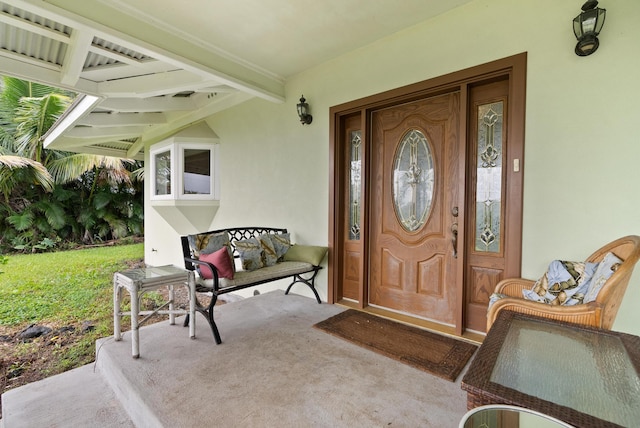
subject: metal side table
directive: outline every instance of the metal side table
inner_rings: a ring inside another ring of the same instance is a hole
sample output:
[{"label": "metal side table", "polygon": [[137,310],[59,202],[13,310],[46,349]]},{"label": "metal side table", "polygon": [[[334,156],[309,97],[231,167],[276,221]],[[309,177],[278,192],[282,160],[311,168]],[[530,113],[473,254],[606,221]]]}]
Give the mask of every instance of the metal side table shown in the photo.
[{"label": "metal side table", "polygon": [[[168,314],[170,324],[175,324],[175,316],[189,314],[189,334],[191,339],[195,339],[195,309],[196,305],[195,280],[193,272],[174,266],[165,266],[134,269],[115,273],[113,281],[114,287],[114,338],[117,342],[122,339],[121,326],[121,317],[129,314],[131,321],[132,351],[133,358],[139,358],[139,327],[153,315],[158,314]],[[164,286],[169,287],[169,300],[157,309],[150,311],[140,311],[140,299],[143,293]],[[188,286],[189,292],[189,310],[176,309],[174,305],[174,285]],[[129,292],[131,297],[131,311],[122,311],[121,305],[123,288]],[[142,320],[138,320],[138,315],[146,315]]]}]

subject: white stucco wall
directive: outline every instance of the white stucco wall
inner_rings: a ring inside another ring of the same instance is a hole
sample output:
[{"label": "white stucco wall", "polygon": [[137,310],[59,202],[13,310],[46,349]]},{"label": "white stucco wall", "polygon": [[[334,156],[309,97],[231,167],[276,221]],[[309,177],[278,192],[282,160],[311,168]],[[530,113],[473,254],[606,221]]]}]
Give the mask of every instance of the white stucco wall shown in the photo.
[{"label": "white stucco wall", "polygon": [[[637,188],[640,181],[640,139],[635,127],[640,117],[640,107],[636,99],[640,92],[640,55],[636,55],[640,29],[635,21],[640,14],[640,2],[633,0],[601,1],[600,6],[608,9],[606,21],[600,40],[600,49],[592,56],[581,58],[573,53],[575,42],[571,22],[583,3],[552,0],[479,0],[288,79],[286,86],[287,101],[282,105],[256,99],[211,117],[207,122],[220,138],[221,201],[212,227],[263,225],[287,227],[294,233],[295,242],[326,245],[328,240],[329,108],[338,104],[523,52],[528,52],[524,187],[523,276],[537,279],[552,259],[582,260],[602,244],[627,234],[640,234],[640,201]],[[176,232],[146,204],[146,257],[149,264],[181,263]],[[640,335],[640,314],[634,306],[640,299],[640,273],[635,272],[614,329]],[[299,125],[294,107],[303,92],[309,103],[315,120],[308,126]],[[320,295],[326,299],[326,270],[319,280]]]}]

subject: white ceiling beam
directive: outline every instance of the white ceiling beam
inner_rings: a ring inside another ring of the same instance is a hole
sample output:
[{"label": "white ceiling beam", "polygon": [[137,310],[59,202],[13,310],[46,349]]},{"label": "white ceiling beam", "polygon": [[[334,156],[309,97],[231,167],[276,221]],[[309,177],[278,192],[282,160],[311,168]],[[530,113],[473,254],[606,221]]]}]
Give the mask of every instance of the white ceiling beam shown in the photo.
[{"label": "white ceiling beam", "polygon": [[[7,60],[14,61],[20,63],[15,65],[27,64],[31,66],[42,68],[50,71],[54,71],[58,75],[61,67],[59,65],[55,64],[32,57],[28,57],[24,55],[11,51],[3,49],[0,49],[0,56],[9,59]],[[5,65],[4,60],[2,66],[2,70],[4,73]]]},{"label": "white ceiling beam", "polygon": [[100,98],[88,95],[80,95],[74,100],[72,104],[46,133],[43,137],[43,146],[46,148],[55,148],[60,147],[57,139],[69,129],[73,128],[81,118],[85,116],[99,103]]},{"label": "white ceiling beam", "polygon": [[79,79],[84,66],[88,50],[93,40],[93,34],[83,30],[73,30],[70,43],[65,53],[61,74],[60,83],[67,85],[74,85]]},{"label": "white ceiling beam", "polygon": [[135,126],[156,125],[163,124],[167,122],[166,116],[162,113],[92,113],[80,119],[77,123],[80,125],[95,127],[107,127],[130,126]]},{"label": "white ceiling beam", "polygon": [[175,97],[161,96],[163,97],[143,98],[112,98],[106,99],[97,107],[119,112],[148,112],[171,111],[177,111],[190,110],[196,107],[192,99],[184,97]]},{"label": "white ceiling beam", "polygon": [[89,147],[96,145],[116,144],[120,145],[125,144],[130,145],[133,143],[120,141],[122,139],[99,135],[98,137],[76,138],[71,138],[65,135],[57,139],[55,143],[60,143],[66,150],[73,151],[78,148],[81,148],[85,146]]},{"label": "white ceiling beam", "polygon": [[5,12],[0,11],[0,22],[3,22],[7,24],[44,37],[49,38],[65,43],[69,43],[69,36],[53,29],[43,26]]},{"label": "white ceiling beam", "polygon": [[[109,147],[100,146],[96,145],[90,145],[88,146],[78,146],[76,150],[76,148],[72,148],[68,149],[68,151],[86,154],[91,154],[103,156],[110,156],[120,158],[132,159],[140,161],[144,161],[144,154],[142,153],[137,154],[135,157],[128,157],[125,149],[117,149]],[[111,140],[101,143],[107,145],[111,142],[117,145],[120,142]]]},{"label": "white ceiling beam", "polygon": [[94,53],[114,60],[128,65],[135,66],[140,66],[145,64],[145,62],[156,61],[148,59],[142,61],[120,53],[101,47],[102,46],[91,45],[88,49],[89,51]]},{"label": "white ceiling beam", "polygon": [[155,126],[148,129],[132,146],[127,153],[128,157],[136,156],[141,149],[146,145],[150,145],[169,137],[177,132],[205,119],[211,115],[227,109],[253,98],[253,96],[249,94],[241,92],[237,92],[226,96],[224,98],[216,99],[207,105],[197,110],[191,111],[179,117],[163,126]]},{"label": "white ceiling beam", "polygon": [[214,86],[196,89],[195,92],[204,93],[230,93],[237,92],[237,89],[231,87],[227,85],[218,85]]},{"label": "white ceiling beam", "polygon": [[125,11],[114,9],[100,2],[83,2],[63,0],[11,0],[18,7],[46,16],[74,28],[86,28],[94,32],[96,36],[135,50],[143,54],[168,63],[201,76],[206,80],[211,79],[269,101],[281,103],[285,101],[284,79],[266,73],[248,65],[201,45],[179,38],[163,29],[142,20],[129,16]]},{"label": "white ceiling beam", "polygon": [[0,50],[0,57],[2,58],[1,67],[2,74],[50,86],[58,86],[62,88],[91,95],[97,95],[97,83],[84,79],[80,79],[73,87],[62,83],[55,83],[60,81],[60,67],[53,64],[31,58],[28,58],[18,54],[4,50]]},{"label": "white ceiling beam", "polygon": [[145,98],[162,95],[173,94],[184,91],[191,91],[197,88],[204,87],[208,87],[216,83],[209,81],[203,81],[203,78],[190,72],[182,70],[151,74],[142,76],[138,76],[99,83],[98,86],[100,93],[107,97],[134,97]]},{"label": "white ceiling beam", "polygon": [[65,136],[69,138],[84,139],[93,137],[97,134],[101,137],[112,139],[117,138],[123,139],[136,138],[143,133],[147,129],[143,126],[122,126],[120,127],[107,127],[98,129],[91,127],[75,127],[65,132]]}]

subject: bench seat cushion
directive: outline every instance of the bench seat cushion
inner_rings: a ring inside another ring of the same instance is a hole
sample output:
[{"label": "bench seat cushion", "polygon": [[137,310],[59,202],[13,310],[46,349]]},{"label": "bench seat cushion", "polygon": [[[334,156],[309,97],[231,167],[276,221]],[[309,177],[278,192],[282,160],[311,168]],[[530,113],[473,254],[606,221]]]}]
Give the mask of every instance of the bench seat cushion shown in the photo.
[{"label": "bench seat cushion", "polygon": [[[295,261],[284,261],[271,266],[264,267],[253,271],[237,271],[232,279],[220,278],[219,281],[221,291],[228,288],[265,281],[276,278],[285,278],[293,275],[312,271],[314,266],[310,263]],[[197,284],[209,288],[213,289],[213,280],[209,279],[205,280],[198,277]]]}]

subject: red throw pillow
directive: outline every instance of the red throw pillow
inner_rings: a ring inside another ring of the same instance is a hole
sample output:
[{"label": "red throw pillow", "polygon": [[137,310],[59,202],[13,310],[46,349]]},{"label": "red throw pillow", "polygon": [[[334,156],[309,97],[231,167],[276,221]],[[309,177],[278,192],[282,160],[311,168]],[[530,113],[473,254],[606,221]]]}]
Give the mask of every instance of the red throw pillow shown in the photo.
[{"label": "red throw pillow", "polygon": [[[224,247],[210,254],[200,254],[199,260],[211,263],[215,266],[218,271],[219,278],[224,278],[233,279],[234,273],[232,263],[226,247]],[[203,279],[213,279],[213,274],[207,266],[200,265],[200,272]]]}]

